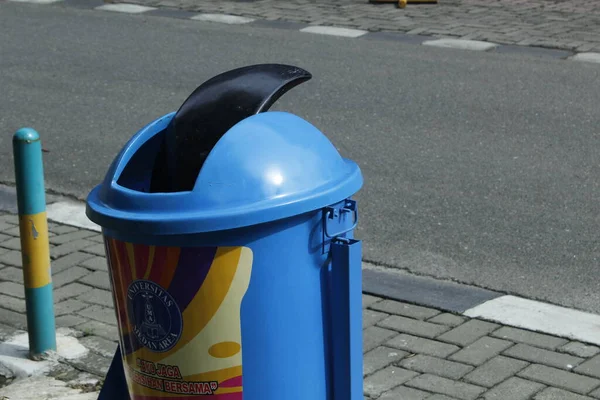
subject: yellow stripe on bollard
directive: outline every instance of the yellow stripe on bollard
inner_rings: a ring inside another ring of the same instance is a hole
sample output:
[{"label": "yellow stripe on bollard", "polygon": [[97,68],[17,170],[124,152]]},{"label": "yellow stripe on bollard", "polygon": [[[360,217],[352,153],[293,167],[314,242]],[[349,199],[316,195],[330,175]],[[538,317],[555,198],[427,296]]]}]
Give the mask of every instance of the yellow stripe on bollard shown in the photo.
[{"label": "yellow stripe on bollard", "polygon": [[46,211],[35,214],[20,216],[20,232],[22,255],[23,262],[25,287],[31,289],[42,287],[51,283],[51,279],[50,258],[48,240],[48,226],[47,224]]}]

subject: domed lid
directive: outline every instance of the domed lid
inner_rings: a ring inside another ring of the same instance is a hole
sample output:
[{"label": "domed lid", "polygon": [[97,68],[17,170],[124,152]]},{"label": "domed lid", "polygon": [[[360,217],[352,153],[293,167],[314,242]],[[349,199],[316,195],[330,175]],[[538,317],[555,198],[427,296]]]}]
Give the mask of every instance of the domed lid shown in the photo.
[{"label": "domed lid", "polygon": [[283,112],[265,112],[248,117],[237,123],[222,136],[206,157],[191,191],[150,192],[153,165],[162,143],[165,130],[174,115],[168,114],[139,131],[127,144],[111,165],[103,183],[92,190],[87,201],[87,214],[90,219],[105,228],[152,234],[187,234],[239,228],[297,215],[331,205],[350,197],[360,189],[363,181],[359,167],[352,161],[342,158],[330,141],[315,127],[298,116]]}]

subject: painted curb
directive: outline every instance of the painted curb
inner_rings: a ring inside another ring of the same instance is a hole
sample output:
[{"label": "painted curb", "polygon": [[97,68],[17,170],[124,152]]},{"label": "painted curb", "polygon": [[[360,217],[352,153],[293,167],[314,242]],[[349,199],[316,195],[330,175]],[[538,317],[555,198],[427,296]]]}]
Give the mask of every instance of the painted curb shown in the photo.
[{"label": "painted curb", "polygon": [[[574,309],[554,305],[540,301],[531,300],[469,285],[435,278],[415,275],[399,269],[377,266],[363,261],[363,292],[375,296],[434,308],[453,313],[500,323],[506,325],[558,336],[591,344],[600,345],[600,315],[585,312]],[[85,203],[62,199],[47,205],[48,220],[55,222],[99,232],[101,228],[87,219],[85,212]],[[0,185],[0,200],[3,193],[10,193]],[[3,211],[2,205],[8,203],[0,201],[0,210]]]},{"label": "painted curb", "polygon": [[9,1],[21,3],[43,4],[49,4],[59,2],[63,0],[9,0]]},{"label": "painted curb", "polygon": [[593,314],[541,302],[508,295],[506,295],[483,303],[464,312],[464,316],[489,320],[517,327],[541,332],[593,344],[600,345],[600,315]]},{"label": "painted curb", "polygon": [[325,26],[313,25],[299,30],[300,32],[317,34],[335,36],[353,38],[357,38],[367,34],[369,32],[362,30],[345,28],[330,26]]},{"label": "painted curb", "polygon": [[[567,338],[593,344],[600,345],[600,315],[594,314],[510,295],[473,286],[450,281],[414,275],[398,269],[378,267],[365,261],[363,265],[363,292],[373,295],[434,308],[475,318],[497,322],[511,326]],[[85,204],[72,201],[58,201],[47,206],[48,220],[99,232],[101,228],[90,221],[85,214]]]},{"label": "painted curb", "polygon": [[585,312],[569,308],[492,291],[469,285],[427,277],[416,276],[400,270],[378,267],[368,263],[363,263],[363,289],[365,293],[380,297],[421,305],[463,315],[472,318],[476,318],[499,323],[510,326],[566,338],[600,346],[600,315]]},{"label": "painted curb", "polygon": [[462,50],[481,51],[487,51],[498,47],[496,43],[471,40],[457,39],[443,38],[445,39],[428,40],[421,43],[426,46],[427,46],[456,49]]},{"label": "painted curb", "polygon": [[100,226],[99,226],[88,219],[85,213],[86,207],[84,203],[80,203],[73,201],[62,201],[54,203],[48,205],[46,211],[48,220],[51,221],[89,230],[98,232],[102,232]]},{"label": "painted curb", "polygon": [[577,53],[573,51],[553,48],[508,44],[501,44],[484,41],[469,40],[457,38],[441,38],[434,36],[424,36],[397,31],[367,31],[358,29],[332,26],[311,25],[281,20],[274,21],[263,19],[256,19],[227,14],[200,14],[180,9],[157,7],[150,7],[127,3],[105,3],[101,0],[6,0],[10,2],[46,5],[61,4],[68,7],[135,14],[157,17],[164,17],[216,23],[233,24],[246,24],[252,26],[301,31],[304,32],[357,39],[396,41],[404,43],[446,48],[480,51],[503,54],[527,55],[528,56],[595,63],[600,63],[600,53]]},{"label": "painted curb", "polygon": [[590,52],[586,53],[581,53],[577,54],[570,58],[574,61],[585,62],[596,63],[600,63],[600,53],[595,53]]},{"label": "painted curb", "polygon": [[246,24],[254,21],[254,19],[250,18],[224,14],[199,14],[190,18],[193,20],[209,22],[221,23],[228,24]]},{"label": "painted curb", "polygon": [[134,4],[122,3],[118,4],[106,4],[95,8],[95,10],[116,12],[132,14],[138,14],[143,13],[154,10],[157,8],[144,6]]}]

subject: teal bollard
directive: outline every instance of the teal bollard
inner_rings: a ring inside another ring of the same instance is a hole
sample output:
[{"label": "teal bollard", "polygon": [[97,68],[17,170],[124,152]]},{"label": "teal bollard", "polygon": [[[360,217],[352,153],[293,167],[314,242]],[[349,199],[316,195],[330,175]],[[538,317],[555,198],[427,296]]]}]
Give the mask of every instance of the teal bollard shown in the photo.
[{"label": "teal bollard", "polygon": [[30,355],[31,359],[38,359],[47,351],[56,350],[56,338],[49,250],[48,227],[46,213],[42,150],[39,134],[32,128],[22,128],[13,135],[13,147],[17,196],[25,293]]}]

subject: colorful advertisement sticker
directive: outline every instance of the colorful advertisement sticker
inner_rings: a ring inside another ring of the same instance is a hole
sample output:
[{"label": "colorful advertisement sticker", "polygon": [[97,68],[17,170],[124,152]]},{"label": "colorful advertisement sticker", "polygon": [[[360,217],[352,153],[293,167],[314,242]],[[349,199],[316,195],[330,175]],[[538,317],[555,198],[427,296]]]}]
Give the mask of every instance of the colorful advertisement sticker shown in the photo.
[{"label": "colorful advertisement sticker", "polygon": [[186,247],[182,248],[134,244],[105,238],[119,328],[124,367],[132,400],[179,399],[195,399],[209,396],[216,400],[242,400],[242,357],[240,312],[242,300],[249,286],[252,264],[252,251],[245,247]]}]

